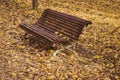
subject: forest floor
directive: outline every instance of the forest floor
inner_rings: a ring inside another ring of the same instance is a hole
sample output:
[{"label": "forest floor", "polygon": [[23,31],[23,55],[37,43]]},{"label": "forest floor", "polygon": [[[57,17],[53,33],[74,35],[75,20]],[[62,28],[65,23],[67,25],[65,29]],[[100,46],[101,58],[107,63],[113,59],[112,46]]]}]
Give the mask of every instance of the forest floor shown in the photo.
[{"label": "forest floor", "polygon": [[[32,10],[31,5],[31,1],[29,0],[13,0],[1,0],[0,3],[0,80],[120,80],[120,1],[118,0],[39,0],[39,5],[37,10]],[[26,40],[22,37],[25,33],[25,31],[24,31],[18,27],[18,26],[21,21],[25,21],[29,23],[33,23],[40,17],[42,13],[46,8],[50,8],[55,10],[69,14],[88,20],[92,21],[92,25],[86,26],[83,31],[83,32],[80,36],[78,41],[82,46],[79,50],[78,55],[79,53],[79,60],[78,58],[74,53],[69,51],[65,51],[60,53],[56,56],[52,56],[52,54],[55,50],[50,49],[41,51],[40,50],[38,42],[35,42],[35,39],[31,38],[34,41]]]}]

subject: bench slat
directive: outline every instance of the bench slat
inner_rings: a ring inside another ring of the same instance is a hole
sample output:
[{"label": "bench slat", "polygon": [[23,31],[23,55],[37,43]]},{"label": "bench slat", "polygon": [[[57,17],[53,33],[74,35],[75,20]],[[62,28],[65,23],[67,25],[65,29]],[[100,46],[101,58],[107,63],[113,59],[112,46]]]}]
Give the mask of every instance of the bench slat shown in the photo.
[{"label": "bench slat", "polygon": [[[71,36],[71,34],[66,33],[57,28],[56,29],[52,27],[54,27],[54,25],[44,23],[44,25],[43,22],[39,22],[39,26],[40,25],[42,24],[42,25],[47,27],[45,28],[52,31],[54,31],[53,35],[54,34],[56,33],[54,32],[58,32],[62,33],[64,36],[68,36],[68,37],[72,39],[70,40],[76,40],[76,37],[73,36],[75,35]],[[53,30],[51,30],[51,29],[52,29]]]},{"label": "bench slat", "polygon": [[[53,26],[56,26],[54,27],[56,31],[62,31],[64,33],[64,32],[68,34],[73,34],[74,36],[77,36],[79,33],[78,33],[78,30],[75,31],[73,31],[74,30],[74,28],[71,28],[71,29],[70,28],[69,29],[68,28],[66,29],[64,26],[64,25],[60,24],[60,25],[58,25],[59,24],[58,22],[57,23],[54,20],[46,19],[46,18],[42,18],[44,20],[38,21],[43,23],[47,25],[51,25],[53,27]],[[70,30],[73,29],[73,30]],[[45,21],[47,21],[45,22]],[[58,24],[57,23],[58,23]]]},{"label": "bench slat", "polygon": [[29,29],[30,30],[31,30],[39,35],[40,35],[45,38],[49,40],[50,41],[52,42],[50,43],[56,43],[61,42],[59,43],[63,42],[67,42],[65,40],[60,37],[55,35],[56,34],[50,34],[50,32],[45,30],[46,29],[41,28],[40,26],[36,25],[24,24],[25,23],[21,24],[23,26]]},{"label": "bench slat", "polygon": [[27,27],[22,24],[18,25],[24,30],[30,33],[35,35],[36,36],[40,36],[38,37],[42,38],[43,41],[46,42],[51,45],[53,44],[51,41],[40,35],[39,35],[32,30],[28,29]]},{"label": "bench slat", "polygon": [[71,15],[60,13],[62,12],[58,12],[50,9],[46,9],[43,14],[45,14],[50,15],[48,14],[53,15],[59,18],[59,19],[63,18],[61,19],[65,20],[75,23],[82,25],[92,24],[90,23],[92,22],[84,20]]},{"label": "bench slat", "polygon": [[20,25],[24,26],[30,30],[34,31],[33,32],[38,34],[52,42],[54,42],[54,39],[53,41],[54,38],[49,38],[52,37],[51,35],[42,29],[38,28],[28,24],[22,24]]},{"label": "bench slat", "polygon": [[70,30],[74,32],[77,32],[78,34],[79,27],[75,27],[74,25],[74,27],[71,25],[67,23],[57,19],[49,16],[45,17],[40,17],[43,19],[52,23],[58,23],[61,27],[62,28],[66,28],[64,29]]},{"label": "bench slat", "polygon": [[75,35],[71,35],[70,33],[64,32],[61,30],[60,31],[60,27],[59,29],[57,25],[56,28],[54,24],[52,24],[45,22],[46,23],[39,21],[39,24],[41,24],[45,25],[48,30],[49,28],[54,30],[54,34],[55,32],[59,32],[63,34],[64,35],[68,36],[68,37],[73,39],[71,40],[76,40],[77,39]]},{"label": "bench slat", "polygon": [[71,21],[71,19],[75,21],[86,23],[86,25],[89,24],[93,23],[90,21],[85,20],[71,15],[60,12],[54,10],[48,9],[47,9],[43,12],[47,11],[47,12],[51,11],[49,12],[52,13],[62,16],[60,17],[66,17],[70,19]]},{"label": "bench slat", "polygon": [[[56,15],[57,14],[47,13],[47,12],[42,15],[43,17],[44,15],[49,18],[50,17],[57,19],[62,22],[64,22],[64,24],[67,24],[75,26],[73,27],[75,28],[79,28],[80,27],[84,25],[85,24],[81,23],[83,24],[77,23],[74,21],[64,17]],[[78,26],[79,26],[79,27],[78,27]]]}]

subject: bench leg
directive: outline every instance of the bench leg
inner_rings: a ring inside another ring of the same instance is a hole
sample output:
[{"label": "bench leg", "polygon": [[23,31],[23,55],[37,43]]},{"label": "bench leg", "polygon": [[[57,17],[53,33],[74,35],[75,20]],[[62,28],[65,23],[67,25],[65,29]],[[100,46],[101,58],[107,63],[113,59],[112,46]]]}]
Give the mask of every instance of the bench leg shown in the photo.
[{"label": "bench leg", "polygon": [[[70,45],[61,49],[54,52],[53,55],[54,56],[55,56],[60,52],[66,49],[71,51],[75,53],[78,53],[75,51],[76,45],[77,44],[72,44],[74,45]],[[73,46],[73,50],[69,48],[71,47]]]},{"label": "bench leg", "polygon": [[53,53],[53,56],[55,56],[60,52],[64,50],[65,50],[65,48],[61,48],[63,49],[58,50]]},{"label": "bench leg", "polygon": [[[76,48],[79,44],[77,42],[73,44],[63,48],[54,52],[53,55],[54,56],[55,56],[60,52],[66,49],[71,51],[74,52],[75,55],[79,62],[81,62],[83,59],[83,57],[80,57],[78,53],[76,52]],[[69,48],[73,47],[72,48],[72,49]]]}]

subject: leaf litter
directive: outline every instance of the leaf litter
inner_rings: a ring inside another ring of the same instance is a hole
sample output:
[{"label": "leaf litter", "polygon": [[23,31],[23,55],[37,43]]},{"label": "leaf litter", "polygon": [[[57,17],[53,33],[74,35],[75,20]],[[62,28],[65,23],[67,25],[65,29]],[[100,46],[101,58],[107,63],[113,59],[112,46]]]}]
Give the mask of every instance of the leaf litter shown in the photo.
[{"label": "leaf litter", "polygon": [[[38,10],[35,11],[31,9],[31,1],[27,0],[1,0],[0,3],[0,42],[0,80],[19,80],[17,79],[24,80],[47,80],[45,79],[54,80],[88,80],[97,80],[95,79],[104,80],[102,79],[109,80],[119,80],[120,78],[120,28],[118,28],[120,24],[120,16],[119,11],[120,7],[118,3],[119,3],[119,0],[112,1],[108,0],[104,1],[105,0],[93,0],[95,1],[87,0],[84,1],[80,0],[46,0],[39,0],[39,3]],[[51,49],[47,51],[45,50],[41,51],[40,49],[42,44],[39,43],[39,39],[35,39],[33,35],[33,37],[25,38],[23,37],[25,33],[24,31],[19,28],[18,27],[18,26],[21,21],[25,21],[29,23],[34,23],[40,16],[44,10],[44,9],[49,8],[48,7],[65,13],[84,18],[85,19],[90,20],[94,23],[93,24],[84,28],[83,32],[84,33],[80,35],[79,41],[82,46],[82,48],[77,49],[79,56],[80,60],[75,56],[73,52],[65,52],[67,51],[62,52],[55,57],[52,56],[52,54],[55,50]]]}]

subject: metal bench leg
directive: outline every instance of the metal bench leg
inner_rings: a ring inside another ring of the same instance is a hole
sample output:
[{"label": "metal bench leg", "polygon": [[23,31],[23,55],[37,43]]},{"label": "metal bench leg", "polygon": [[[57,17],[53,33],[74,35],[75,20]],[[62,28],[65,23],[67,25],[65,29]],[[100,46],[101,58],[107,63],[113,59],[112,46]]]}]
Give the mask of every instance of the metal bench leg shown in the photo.
[{"label": "metal bench leg", "polygon": [[64,50],[65,50],[65,48],[61,48],[63,49],[58,50],[53,53],[53,56],[55,56],[60,52]]},{"label": "metal bench leg", "polygon": [[54,56],[55,56],[60,52],[73,46],[71,45],[68,46],[63,48],[54,52],[53,55]]},{"label": "metal bench leg", "polygon": [[[77,52],[75,50],[76,44],[77,43],[70,45],[61,49],[54,52],[53,55],[54,56],[55,56],[60,52],[66,49],[74,52],[75,53]],[[74,50],[70,49],[71,46],[72,48],[72,45]]]}]

